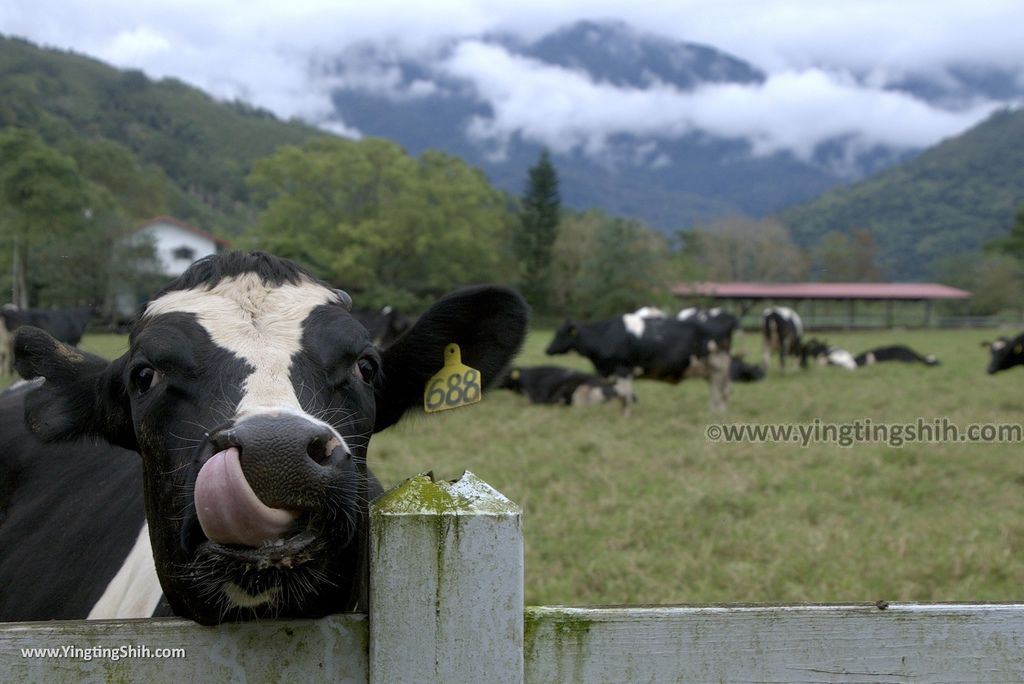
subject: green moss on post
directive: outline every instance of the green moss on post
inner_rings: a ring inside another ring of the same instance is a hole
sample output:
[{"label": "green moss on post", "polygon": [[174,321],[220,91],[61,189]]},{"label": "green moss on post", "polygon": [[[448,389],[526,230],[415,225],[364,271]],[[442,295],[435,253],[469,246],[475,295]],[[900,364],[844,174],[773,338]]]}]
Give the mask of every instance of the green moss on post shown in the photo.
[{"label": "green moss on post", "polygon": [[457,481],[436,481],[430,473],[412,477],[378,498],[371,510],[371,558],[370,601],[373,618],[371,622],[370,664],[371,682],[456,681],[520,682],[523,674],[523,564],[520,508],[468,471]]}]

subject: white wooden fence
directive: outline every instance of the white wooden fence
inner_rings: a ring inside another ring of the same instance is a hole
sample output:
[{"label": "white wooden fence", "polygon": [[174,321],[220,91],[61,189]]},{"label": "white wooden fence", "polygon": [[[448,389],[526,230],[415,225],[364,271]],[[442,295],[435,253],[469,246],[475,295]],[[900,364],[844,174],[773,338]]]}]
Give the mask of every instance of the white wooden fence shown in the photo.
[{"label": "white wooden fence", "polygon": [[[0,682],[299,682],[303,681],[489,683],[496,682],[1024,682],[1024,604],[939,604],[635,607],[579,608],[556,606],[523,608],[523,546],[520,509],[469,472],[454,484],[419,475],[388,493],[374,505],[371,530],[371,609],[369,615],[339,615],[320,620],[274,621],[205,627],[178,619],[0,624]],[[158,649],[184,649],[184,658],[164,658]],[[21,649],[56,649],[49,656]]]}]

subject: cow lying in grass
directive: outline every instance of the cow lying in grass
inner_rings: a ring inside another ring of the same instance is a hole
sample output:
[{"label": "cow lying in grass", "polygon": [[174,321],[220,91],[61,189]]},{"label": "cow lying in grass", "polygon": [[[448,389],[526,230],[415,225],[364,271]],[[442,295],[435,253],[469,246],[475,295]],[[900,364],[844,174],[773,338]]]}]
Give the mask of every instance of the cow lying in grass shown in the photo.
[{"label": "cow lying in grass", "polygon": [[534,404],[554,404],[574,406],[590,406],[618,400],[622,403],[624,408],[630,403],[636,403],[636,396],[626,396],[620,386],[613,381],[596,375],[558,366],[514,367],[502,383],[502,387],[524,395]]},{"label": "cow lying in grass", "polygon": [[820,340],[811,339],[802,348],[802,365],[806,366],[809,361],[813,361],[819,365],[836,365],[852,370],[865,366],[870,366],[880,363],[898,362],[909,363],[920,363],[927,366],[934,366],[939,364],[938,360],[932,355],[923,356],[905,345],[891,345],[878,347],[854,356],[844,349],[832,346]]},{"label": "cow lying in grass", "polygon": [[1024,333],[1012,339],[1004,337],[997,338],[994,342],[983,342],[982,346],[990,351],[990,362],[987,369],[988,374],[994,374],[1011,368],[1017,365],[1024,365]]},{"label": "cow lying in grass", "polygon": [[853,370],[857,369],[857,364],[852,354],[847,350],[827,344],[827,342],[813,338],[803,344],[800,349],[801,367],[806,368],[812,362],[821,366],[831,365]]},{"label": "cow lying in grass", "polygon": [[479,371],[485,385],[499,376],[524,339],[527,310],[517,293],[498,287],[474,287],[443,297],[395,344],[381,354],[351,314],[348,296],[321,283],[293,263],[260,253],[233,254],[202,259],[153,299],[131,333],[129,351],[112,362],[79,351],[34,328],[20,328],[15,339],[16,366],[23,377],[45,377],[43,385],[12,392],[0,399],[0,620],[143,616],[172,613],[206,624],[275,616],[314,617],[364,606],[368,503],[381,489],[365,462],[370,435],[395,423],[409,408],[422,405],[426,381],[441,368],[446,344],[459,343],[463,362]]},{"label": "cow lying in grass", "polygon": [[919,363],[928,366],[935,366],[940,364],[934,354],[922,355],[905,345],[889,345],[872,349],[857,355],[854,359],[858,367],[890,362]]}]

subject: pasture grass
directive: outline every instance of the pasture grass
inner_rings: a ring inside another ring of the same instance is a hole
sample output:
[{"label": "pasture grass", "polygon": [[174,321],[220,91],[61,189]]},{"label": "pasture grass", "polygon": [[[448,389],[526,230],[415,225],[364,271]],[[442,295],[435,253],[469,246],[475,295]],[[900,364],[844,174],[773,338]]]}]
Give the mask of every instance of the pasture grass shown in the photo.
[{"label": "pasture grass", "polygon": [[[692,379],[677,386],[642,381],[635,384],[640,400],[631,417],[622,417],[616,404],[581,409],[534,405],[507,391],[490,391],[482,404],[434,415],[414,417],[373,438],[369,463],[386,488],[427,469],[446,479],[469,469],[523,507],[526,554],[526,599],[529,604],[655,604],[741,602],[949,601],[1021,601],[1024,578],[1024,467],[1020,444],[860,444],[852,446],[709,442],[705,426],[721,423],[901,422],[947,417],[953,423],[1021,423],[1024,400],[1018,370],[986,376],[987,353],[978,346],[993,333],[974,331],[884,331],[826,335],[827,339],[856,353],[877,345],[899,342],[940,357],[942,366],[887,364],[851,372],[836,368],[774,370],[763,383],[734,384],[730,409],[724,417],[708,412],[706,383]],[[532,332],[518,361],[522,365],[556,363],[589,370],[589,362],[575,356],[547,358],[542,352],[553,331],[543,328]],[[89,334],[82,348],[111,358],[125,350],[127,337]],[[735,341],[751,361],[760,359],[760,338],[747,332]]]},{"label": "pasture grass", "polygon": [[[526,599],[529,604],[668,604],[672,603],[1021,600],[1024,577],[1024,467],[1020,444],[860,444],[856,446],[712,443],[704,435],[708,423],[791,423],[872,421],[880,424],[947,417],[952,423],[1021,423],[1024,398],[1017,370],[986,376],[987,353],[978,344],[992,333],[973,331],[884,331],[827,335],[829,341],[855,352],[896,341],[941,358],[940,367],[888,364],[852,371],[831,367],[773,372],[762,383],[734,384],[730,409],[725,417],[709,413],[707,383],[691,380],[675,386],[643,381],[635,384],[640,400],[631,417],[623,418],[615,404],[588,408],[536,406],[506,391],[492,391],[479,406],[411,420],[375,437],[371,445],[370,464],[386,487],[429,468],[439,477],[454,478],[468,468],[523,507],[526,554]],[[524,365],[559,363],[589,370],[589,362],[575,356],[547,357],[542,353],[553,331],[534,330],[518,362]],[[760,358],[760,336],[748,333],[736,340],[751,361]]]}]

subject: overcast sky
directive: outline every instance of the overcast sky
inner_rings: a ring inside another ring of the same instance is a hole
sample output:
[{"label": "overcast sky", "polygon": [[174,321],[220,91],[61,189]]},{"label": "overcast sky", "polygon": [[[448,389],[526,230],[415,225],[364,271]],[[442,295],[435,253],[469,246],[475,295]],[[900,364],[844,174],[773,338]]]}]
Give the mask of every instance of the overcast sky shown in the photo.
[{"label": "overcast sky", "polygon": [[[599,153],[609,136],[624,133],[669,137],[696,130],[748,138],[761,153],[785,148],[805,157],[823,140],[844,135],[855,148],[881,144],[899,147],[922,147],[964,131],[1001,104],[981,97],[940,108],[882,87],[910,73],[941,77],[950,64],[1013,69],[1024,86],[1024,0],[789,0],[677,0],[673,2],[611,2],[604,0],[519,0],[513,3],[484,0],[285,0],[4,0],[0,5],[0,32],[88,54],[120,67],[138,67],[153,77],[174,76],[223,98],[240,98],[286,117],[296,116],[323,123],[330,109],[328,83],[312,74],[311,63],[331,57],[355,41],[373,40],[417,50],[446,35],[467,38],[450,57],[434,65],[438,73],[466,79],[494,109],[495,117],[474,121],[469,133],[494,142],[516,133],[559,150],[581,149]],[[622,20],[641,30],[716,47],[752,63],[769,75],[764,85],[711,87],[687,94],[662,84],[627,90],[515,56],[472,38],[488,31],[509,31],[533,38],[581,18]],[[364,73],[364,87],[391,88],[385,77],[372,84]],[[358,134],[343,122],[334,121],[333,130]]]}]

